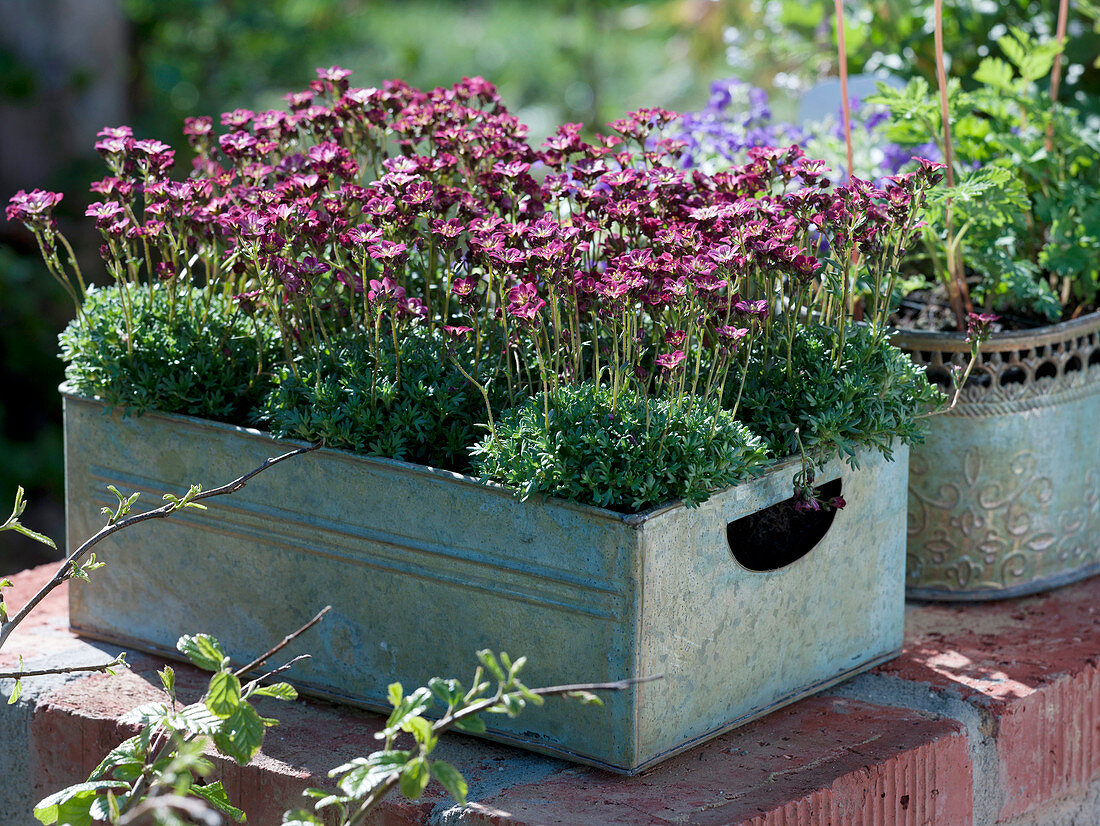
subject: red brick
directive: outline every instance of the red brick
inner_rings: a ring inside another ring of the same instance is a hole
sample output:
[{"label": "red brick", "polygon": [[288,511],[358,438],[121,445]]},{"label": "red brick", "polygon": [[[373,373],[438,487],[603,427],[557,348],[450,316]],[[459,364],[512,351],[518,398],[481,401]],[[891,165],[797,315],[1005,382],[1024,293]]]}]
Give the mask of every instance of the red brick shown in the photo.
[{"label": "red brick", "polygon": [[[21,652],[25,658],[54,652],[69,645],[67,588],[62,586],[49,594],[14,631],[0,654],[0,670],[12,670],[18,663],[18,656]],[[4,590],[5,604],[9,615],[14,615],[53,575],[60,565],[55,563],[32,568],[13,576],[5,577],[12,581],[14,587]],[[26,644],[33,639],[33,645]]]},{"label": "red brick", "polygon": [[[636,779],[623,778],[457,737],[445,738],[453,761],[485,795],[482,807],[466,815],[471,822],[542,823],[746,823],[788,826],[835,822],[849,818],[871,823],[968,823],[971,816],[971,768],[962,725],[918,712],[826,697],[806,701],[695,749]],[[981,731],[995,742],[1001,791],[995,820],[1033,811],[1047,801],[1077,792],[1100,774],[1100,678],[1097,674],[1100,651],[1100,579],[1041,596],[999,604],[915,607],[909,614],[906,653],[876,672],[915,685],[897,701],[901,707],[928,688],[971,704],[981,714]],[[270,732],[258,765],[241,770],[223,768],[235,798],[246,801],[254,822],[272,822],[306,785],[327,785],[326,771],[346,758],[372,751],[379,718],[319,703],[303,702],[264,710],[284,723]],[[84,678],[45,697],[33,726],[44,792],[81,778],[100,755],[124,735],[114,723],[118,713],[156,694],[153,659],[142,658],[134,675]],[[44,653],[78,645],[64,629],[64,591],[49,598],[9,651]],[[422,803],[390,803],[384,820],[406,824],[421,822],[447,797],[434,784]],[[13,604],[19,604],[53,569],[39,569],[19,575]],[[180,667],[181,684],[200,691],[202,676]]]},{"label": "red brick", "polygon": [[516,785],[479,803],[464,822],[492,824],[668,824],[786,826],[856,822],[863,824],[970,824],[972,816],[971,764],[962,725],[926,715],[844,699],[811,698],[678,756],[639,777],[626,778],[592,770],[568,769],[537,784]]},{"label": "red brick", "polygon": [[1100,681],[1097,665],[1100,654],[1100,577],[1038,596],[994,603],[919,606],[908,612],[905,650],[901,657],[876,669],[877,673],[927,685],[935,691],[959,697],[980,711],[987,721],[985,728],[996,744],[1003,804],[998,820],[1021,814],[1044,802],[1084,787],[1100,775]]},{"label": "red brick", "polygon": [[[278,718],[279,725],[268,730],[263,750],[245,768],[215,755],[215,779],[221,779],[233,803],[248,812],[250,822],[265,824],[280,822],[284,810],[309,805],[300,793],[309,786],[335,788],[326,772],[348,759],[370,753],[381,746],[373,736],[381,727],[382,717],[305,701],[290,704],[264,698],[258,707],[262,715]],[[36,758],[36,783],[43,795],[83,780],[110,749],[137,731],[117,725],[118,717],[142,703],[165,699],[154,671],[163,665],[154,658],[140,655],[132,658],[133,670],[113,676],[93,674],[47,694],[37,708],[31,726],[31,749]],[[432,807],[446,796],[442,789],[432,786],[421,800],[413,803],[394,795],[387,801],[374,824],[378,826],[409,826],[425,822]],[[184,665],[176,664],[177,693],[183,703],[200,697],[208,675]]]}]

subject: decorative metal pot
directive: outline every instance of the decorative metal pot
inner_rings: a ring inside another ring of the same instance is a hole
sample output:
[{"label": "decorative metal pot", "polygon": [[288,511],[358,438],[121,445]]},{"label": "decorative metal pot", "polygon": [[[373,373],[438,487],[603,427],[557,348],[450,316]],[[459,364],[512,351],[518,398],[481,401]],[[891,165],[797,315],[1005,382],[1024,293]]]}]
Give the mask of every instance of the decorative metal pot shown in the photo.
[{"label": "decorative metal pot", "polygon": [[[982,345],[980,358],[954,409],[935,418],[927,442],[913,448],[911,457],[907,559],[907,596],[935,600],[976,600],[1005,598],[1038,592],[1100,573],[1100,312],[1082,318],[1038,329],[994,335]],[[893,341],[927,369],[930,380],[948,386],[950,365],[966,365],[970,347],[963,334],[903,331]]]}]

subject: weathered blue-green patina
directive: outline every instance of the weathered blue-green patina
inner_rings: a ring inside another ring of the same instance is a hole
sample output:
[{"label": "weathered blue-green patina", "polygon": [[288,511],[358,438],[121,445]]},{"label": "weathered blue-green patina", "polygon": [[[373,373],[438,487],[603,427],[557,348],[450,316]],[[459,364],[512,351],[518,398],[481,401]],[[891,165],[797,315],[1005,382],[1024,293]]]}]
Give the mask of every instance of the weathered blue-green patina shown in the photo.
[{"label": "weathered blue-green patina", "polygon": [[[1037,592],[1100,573],[1100,312],[1079,319],[1038,329],[997,334],[982,344],[980,360],[953,410],[934,419],[928,440],[912,450],[907,585],[912,598],[940,600],[974,600],[1008,598]],[[970,356],[964,333],[905,332],[895,337],[934,378],[944,379],[951,365],[962,365]]]},{"label": "weathered blue-green patina", "polygon": [[[777,571],[750,572],[732,558],[728,523],[790,497],[795,463],[782,463],[762,478],[722,491],[694,510],[677,503],[632,516],[552,500],[518,502],[510,491],[449,472],[330,450],[316,451],[275,467],[231,497],[210,500],[208,512],[186,512],[119,533],[100,546],[107,566],[71,589],[71,624],[84,634],[170,655],[180,633],[209,632],[242,660],[260,653],[329,603],[334,611],[318,628],[291,644],[284,655],[313,654],[288,677],[310,693],[384,710],[387,684],[400,680],[408,690],[436,675],[469,679],[475,650],[486,647],[529,656],[528,685],[602,681],[661,674],[664,678],[607,696],[603,709],[556,700],[512,718],[489,717],[490,736],[531,749],[630,773],[892,657],[902,642],[907,451],[900,448],[893,463],[867,453],[858,472],[835,462],[820,480],[839,477],[847,504],[811,552]],[[100,507],[112,503],[107,484],[159,500],[160,492],[224,483],[283,450],[283,445],[256,431],[177,416],[121,418],[96,401],[65,395],[68,538],[71,546],[101,526]]]}]

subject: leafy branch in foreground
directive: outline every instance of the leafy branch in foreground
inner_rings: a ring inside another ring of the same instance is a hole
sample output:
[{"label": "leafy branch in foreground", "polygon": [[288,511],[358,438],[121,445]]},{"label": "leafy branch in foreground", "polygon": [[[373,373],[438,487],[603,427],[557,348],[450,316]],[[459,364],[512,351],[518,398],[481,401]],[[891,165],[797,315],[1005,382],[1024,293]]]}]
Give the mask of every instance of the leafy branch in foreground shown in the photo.
[{"label": "leafy branch in foreground", "polygon": [[33,814],[42,824],[67,824],[83,826],[100,821],[116,824],[136,823],[140,817],[151,816],[154,823],[195,823],[196,812],[202,813],[197,822],[222,823],[222,815],[241,823],[245,814],[231,804],[220,781],[206,784],[198,782],[214,769],[205,752],[211,745],[241,766],[248,764],[262,745],[265,730],[278,722],[261,716],[249,701],[266,696],[290,702],[298,696],[291,684],[269,680],[309,655],[297,657],[280,667],[242,683],[242,677],[258,669],[294,639],[321,621],[331,608],[327,606],[312,619],[256,659],[234,670],[220,642],[208,634],[185,635],[178,640],[177,649],[199,668],[214,672],[202,699],[181,707],[176,694],[174,669],[167,665],[159,674],[166,701],[145,703],[120,718],[120,724],[141,726],[140,731],[109,752],[85,782],[65,789],[40,801]]},{"label": "leafy branch in foreground", "polygon": [[[407,799],[418,799],[433,776],[463,807],[466,803],[467,783],[457,769],[445,761],[429,759],[442,733],[452,728],[475,735],[487,731],[480,713],[518,715],[528,704],[542,705],[546,696],[565,696],[589,704],[603,705],[595,691],[616,691],[660,677],[654,677],[602,683],[563,685],[529,689],[517,677],[527,661],[523,656],[513,662],[504,651],[498,656],[486,648],[476,653],[480,662],[467,691],[458,680],[435,678],[406,696],[400,683],[390,684],[388,694],[393,709],[384,728],[374,736],[384,742],[384,748],[366,757],[356,758],[332,770],[329,776],[337,780],[339,792],[310,788],[303,793],[315,799],[314,814],[302,809],[285,812],[282,826],[325,826],[321,812],[334,807],[338,813],[340,826],[361,826],[383,798],[397,786]],[[416,747],[409,749],[394,748],[397,738],[403,733],[412,735]],[[424,716],[434,708],[442,714],[434,723]]]},{"label": "leafy branch in foreground", "polygon": [[[310,655],[297,656],[278,668],[242,683],[242,677],[252,673],[323,618],[329,606],[256,659],[235,670],[219,641],[207,634],[181,636],[176,647],[194,666],[214,672],[200,700],[181,707],[176,694],[174,669],[167,665],[158,673],[166,700],[144,704],[120,718],[120,723],[141,729],[110,752],[85,781],[46,797],[34,809],[35,818],[48,826],[90,826],[97,821],[119,826],[131,824],[223,826],[227,818],[242,823],[246,814],[231,803],[221,781],[205,782],[215,766],[206,755],[211,747],[240,765],[248,765],[261,747],[266,729],[278,721],[261,716],[250,701],[263,696],[289,701],[298,697],[292,685],[270,680]],[[418,799],[433,775],[462,806],[466,803],[467,783],[450,763],[429,759],[443,732],[451,728],[475,734],[487,730],[480,713],[503,713],[515,718],[528,704],[541,705],[545,696],[564,696],[599,705],[595,691],[621,690],[647,679],[529,689],[517,678],[527,659],[512,660],[503,652],[498,656],[486,649],[477,653],[480,662],[468,691],[457,680],[436,678],[406,697],[399,682],[388,686],[393,711],[378,738],[386,741],[382,750],[333,769],[340,792],[310,789],[316,813],[335,806],[343,826],[358,826],[397,785],[407,798]],[[149,519],[164,518],[186,508],[205,508],[201,500],[238,491],[253,477],[277,463],[319,447],[313,444],[265,461],[261,466],[209,492],[193,484],[183,496],[164,494],[165,506],[131,515],[139,494],[126,495],[109,485],[117,505],[102,509],[108,523],[69,555],[54,575],[14,616],[8,617],[2,591],[13,583],[0,580],[0,646],[45,596],[71,578],[88,579],[88,573],[102,566],[90,548],[117,531]],[[108,672],[126,664],[122,653],[109,663],[28,671],[23,668],[0,676],[16,680],[10,703],[19,697],[22,678],[74,672]],[[15,530],[54,548],[53,541],[18,522],[26,507],[20,487],[12,513],[0,530]],[[315,814],[300,810],[284,813],[285,826],[306,826],[325,823]],[[395,749],[400,734],[411,734],[416,749]],[[433,723],[424,716],[438,702],[442,715]]]},{"label": "leafy branch in foreground", "polygon": [[[267,469],[290,458],[316,449],[320,445],[309,445],[269,459],[258,467],[219,487],[203,491],[201,485],[192,485],[183,496],[164,494],[167,504],[151,510],[130,515],[139,494],[123,495],[113,485],[108,488],[118,500],[116,508],[102,508],[108,522],[105,526],[70,553],[53,577],[13,615],[9,615],[3,596],[3,589],[13,587],[9,579],[0,580],[0,650],[14,630],[49,593],[70,579],[88,579],[88,574],[102,566],[91,549],[104,539],[121,530],[147,520],[168,517],[186,508],[206,509],[201,500],[234,493],[243,488],[251,479]],[[25,671],[21,657],[19,669],[13,672],[0,672],[0,679],[11,678],[17,682],[7,702],[14,703],[21,694],[21,680],[26,677],[86,671],[110,673],[116,668],[125,666],[125,655],[121,654],[108,663],[34,671]],[[17,490],[13,512],[0,527],[0,531],[13,530],[52,548],[57,547],[53,540],[22,525],[19,518],[25,510],[24,491],[20,486]]]},{"label": "leafy branch in foreground", "polygon": [[[261,716],[251,702],[262,696],[292,702],[298,693],[289,683],[270,680],[309,655],[302,655],[273,670],[242,683],[242,677],[257,670],[293,640],[321,621],[331,608],[327,606],[312,619],[255,660],[234,670],[220,641],[207,634],[181,636],[176,647],[195,667],[214,672],[201,699],[182,707],[176,695],[175,671],[167,665],[159,674],[166,700],[143,704],[120,718],[120,724],[140,726],[140,731],[107,754],[86,781],[46,797],[34,808],[35,817],[45,825],[89,826],[96,821],[119,826],[151,822],[159,826],[194,823],[222,826],[227,819],[243,823],[246,814],[231,803],[221,781],[207,782],[215,767],[207,755],[211,748],[242,766],[248,764],[260,749],[266,729],[278,722]],[[367,817],[396,786],[406,798],[417,800],[434,776],[461,806],[466,804],[467,784],[460,772],[447,762],[429,759],[444,731],[452,728],[474,734],[487,730],[480,713],[518,715],[528,704],[541,705],[547,696],[566,696],[588,704],[601,704],[594,692],[620,690],[655,678],[528,689],[518,678],[527,658],[515,659],[483,649],[469,691],[456,680],[434,678],[407,696],[398,682],[388,686],[393,709],[383,730],[374,735],[385,743],[382,750],[332,769],[339,792],[308,788],[304,794],[315,799],[315,813],[302,810],[284,812],[283,826],[323,826],[322,811],[335,808],[342,826],[363,826]],[[397,749],[395,740],[403,734],[411,734],[416,748]],[[433,722],[423,716],[435,707],[441,716]]]}]

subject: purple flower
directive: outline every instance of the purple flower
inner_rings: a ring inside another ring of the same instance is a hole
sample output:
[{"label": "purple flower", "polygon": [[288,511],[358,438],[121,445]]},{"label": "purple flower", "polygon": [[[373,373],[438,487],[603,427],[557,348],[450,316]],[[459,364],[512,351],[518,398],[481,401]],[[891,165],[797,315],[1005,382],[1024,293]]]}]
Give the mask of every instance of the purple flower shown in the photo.
[{"label": "purple flower", "polygon": [[382,239],[382,230],[372,227],[366,223],[359,226],[348,228],[340,238],[340,243],[346,246],[358,246],[360,247],[376,243]]},{"label": "purple flower", "polygon": [[156,140],[147,139],[133,142],[131,149],[137,159],[138,165],[142,168],[157,171],[163,171],[172,165],[175,153],[169,145]]},{"label": "purple flower", "polygon": [[185,118],[183,130],[183,134],[191,138],[196,138],[212,134],[213,126],[212,118],[208,116],[200,116],[198,117],[189,117]]},{"label": "purple flower", "polygon": [[527,321],[533,321],[536,316],[546,303],[538,294],[535,284],[526,282],[512,288],[508,293],[508,312],[515,317]]},{"label": "purple flower", "polygon": [[728,346],[736,347],[742,339],[749,335],[750,331],[746,328],[740,328],[728,325],[717,327],[716,332],[720,340]]},{"label": "purple flower", "polygon": [[236,159],[246,157],[253,153],[257,144],[256,138],[247,132],[232,132],[219,137],[218,142],[223,151],[231,158]]},{"label": "purple flower", "polygon": [[456,241],[461,235],[465,231],[465,227],[461,221],[457,219],[444,220],[440,219],[433,219],[429,221],[429,226],[432,233],[438,240],[441,246],[447,249],[453,248]]},{"label": "purple flower", "polygon": [[316,71],[317,77],[322,80],[335,84],[343,83],[353,73],[347,69],[334,65],[327,68],[318,68]]},{"label": "purple flower", "polygon": [[264,235],[271,223],[271,217],[255,211],[248,211],[240,210],[235,215],[226,217],[226,223],[237,230],[240,234],[246,237],[256,237]]},{"label": "purple flower", "polygon": [[681,350],[677,349],[671,353],[667,353],[659,355],[655,358],[655,363],[660,367],[668,372],[672,372],[678,368],[686,360],[686,354]]},{"label": "purple flower", "polygon": [[442,329],[447,336],[456,341],[465,339],[475,330],[471,327],[467,326],[461,326],[443,325]]},{"label": "purple flower", "polygon": [[97,137],[102,138],[115,138],[119,139],[126,138],[130,138],[134,135],[131,127],[123,125],[116,127],[105,127],[97,133]]},{"label": "purple flower", "polygon": [[369,282],[368,300],[384,305],[404,303],[406,296],[406,291],[389,277],[385,276],[381,280],[373,279]]},{"label": "purple flower", "polygon": [[315,279],[331,269],[329,265],[319,260],[313,256],[305,256],[298,264],[297,268],[298,272],[308,284]]},{"label": "purple flower", "polygon": [[248,125],[254,118],[254,112],[246,109],[239,108],[233,111],[221,114],[221,124],[237,131],[246,129]]},{"label": "purple flower", "polygon": [[348,157],[347,151],[334,142],[326,141],[310,148],[308,152],[308,159],[312,167],[323,172],[332,172],[336,166]]},{"label": "purple flower", "polygon": [[89,205],[85,212],[85,216],[95,218],[97,226],[102,228],[115,219],[124,211],[122,206],[118,203],[113,201],[107,201],[105,202],[95,202]]},{"label": "purple flower", "polygon": [[918,174],[927,181],[929,185],[934,185],[941,181],[943,177],[942,170],[946,169],[946,164],[921,157],[914,157],[913,160],[918,164]]},{"label": "purple flower", "polygon": [[286,93],[283,97],[293,111],[298,111],[303,110],[310,106],[313,98],[313,91],[303,91],[295,93]]},{"label": "purple flower", "polygon": [[233,296],[233,300],[238,304],[242,311],[251,316],[256,311],[256,299],[262,295],[261,290],[255,290],[239,294]]},{"label": "purple flower", "polygon": [[509,179],[515,179],[527,173],[531,164],[519,161],[511,162],[498,162],[493,167],[493,171]]},{"label": "purple flower", "polygon": [[527,260],[527,255],[523,250],[512,248],[504,248],[506,249],[497,250],[492,253],[492,258],[505,267],[514,270],[523,266]]},{"label": "purple flower", "polygon": [[968,341],[980,343],[986,340],[992,332],[992,325],[1001,318],[995,313],[989,313],[969,312],[967,318],[967,337]]},{"label": "purple flower", "polygon": [[477,298],[477,286],[480,280],[475,276],[467,276],[453,279],[451,283],[451,291],[459,299],[462,304],[467,306],[475,302]]},{"label": "purple flower", "polygon": [[402,243],[385,240],[380,240],[368,247],[368,252],[372,258],[389,263],[399,260],[407,251],[407,246]]},{"label": "purple flower", "polygon": [[821,510],[821,503],[814,495],[806,495],[803,491],[795,503],[795,509],[800,511],[809,512],[817,512]]},{"label": "purple flower", "polygon": [[132,137],[107,137],[99,140],[94,144],[94,148],[103,155],[109,158],[112,156],[121,156],[126,154],[133,143]]},{"label": "purple flower", "polygon": [[52,210],[63,198],[63,194],[36,189],[28,193],[21,189],[11,197],[6,208],[6,216],[9,221],[20,222],[33,229],[43,229],[53,226]]},{"label": "purple flower", "polygon": [[762,320],[767,317],[769,310],[768,300],[761,299],[753,301],[738,301],[735,305],[735,310],[741,314],[758,318]]}]

